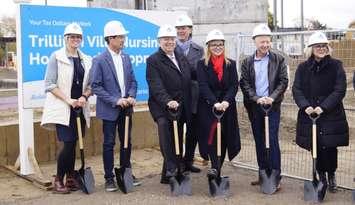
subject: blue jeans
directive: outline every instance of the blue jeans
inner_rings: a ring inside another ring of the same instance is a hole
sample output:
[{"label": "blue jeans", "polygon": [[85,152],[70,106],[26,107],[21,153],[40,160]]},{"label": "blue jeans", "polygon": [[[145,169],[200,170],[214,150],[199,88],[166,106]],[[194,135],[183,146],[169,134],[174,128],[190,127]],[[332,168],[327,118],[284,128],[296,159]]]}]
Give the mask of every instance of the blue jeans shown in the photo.
[{"label": "blue jeans", "polygon": [[278,135],[280,120],[280,110],[275,111],[271,110],[269,113],[269,126],[270,152],[269,156],[270,156],[269,162],[267,159],[267,155],[265,145],[265,123],[264,119],[265,115],[263,110],[258,106],[253,108],[254,109],[250,118],[253,133],[256,146],[257,161],[258,163],[259,169],[263,169],[271,167],[273,169],[281,171],[281,157],[279,144],[278,139]]},{"label": "blue jeans", "polygon": [[130,122],[128,134],[128,148],[124,151],[124,137],[125,117],[124,112],[120,112],[120,113],[116,121],[103,120],[103,131],[104,135],[103,148],[103,159],[105,175],[104,174],[105,179],[109,179],[114,177],[113,171],[114,165],[114,151],[116,131],[117,126],[118,135],[120,142],[120,167],[131,167],[130,159],[131,155],[131,136],[132,120],[130,117]]}]

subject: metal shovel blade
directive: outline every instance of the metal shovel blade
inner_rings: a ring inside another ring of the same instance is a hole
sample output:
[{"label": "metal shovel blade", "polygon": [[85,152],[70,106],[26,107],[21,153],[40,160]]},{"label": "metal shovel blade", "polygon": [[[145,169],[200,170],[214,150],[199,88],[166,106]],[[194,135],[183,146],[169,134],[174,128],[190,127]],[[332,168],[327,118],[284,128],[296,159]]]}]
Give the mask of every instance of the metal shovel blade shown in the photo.
[{"label": "metal shovel blade", "polygon": [[272,194],[276,192],[277,190],[278,183],[279,179],[278,180],[279,172],[279,171],[272,169],[273,170],[261,169],[263,170],[259,170],[259,178],[261,179],[261,183],[260,188],[261,188],[261,192],[265,194]]},{"label": "metal shovel blade", "polygon": [[352,192],[352,198],[354,204],[355,202],[355,188]]},{"label": "metal shovel blade", "polygon": [[133,180],[132,169],[130,168],[121,167],[119,168],[115,168],[115,173],[118,186],[122,192],[126,194],[132,191],[133,189]]},{"label": "metal shovel blade", "polygon": [[192,191],[191,184],[190,176],[186,173],[184,173],[175,177],[170,177],[169,181],[171,192],[173,196],[188,195],[192,195]]},{"label": "metal shovel blade", "polygon": [[312,180],[314,181],[305,181],[304,184],[304,199],[305,201],[318,202],[322,202],[325,196],[326,191],[327,187],[322,182],[317,180]]},{"label": "metal shovel blade", "polygon": [[[209,178],[209,188],[210,194],[212,197],[225,196],[229,196],[230,192],[229,193],[230,188],[229,177],[227,176],[222,176],[224,177],[220,177],[220,179],[213,178]],[[219,181],[219,184],[218,182]]]},{"label": "metal shovel blade", "polygon": [[84,169],[79,169],[79,170],[74,172],[75,179],[76,179],[80,186],[82,191],[87,194],[90,194],[94,192],[95,190],[95,182],[94,177],[92,171],[90,167],[88,167]]}]

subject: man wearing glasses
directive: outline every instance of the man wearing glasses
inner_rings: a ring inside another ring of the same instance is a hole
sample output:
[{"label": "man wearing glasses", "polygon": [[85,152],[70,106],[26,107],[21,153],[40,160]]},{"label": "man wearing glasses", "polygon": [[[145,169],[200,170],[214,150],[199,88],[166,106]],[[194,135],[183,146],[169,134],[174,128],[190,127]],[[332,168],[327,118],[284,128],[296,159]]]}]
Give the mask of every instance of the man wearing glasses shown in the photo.
[{"label": "man wearing glasses", "polygon": [[[129,56],[121,51],[124,46],[125,38],[128,33],[119,21],[109,21],[104,28],[104,37],[107,44],[107,49],[100,55],[93,59],[93,63],[91,73],[91,84],[93,93],[97,95],[96,110],[96,117],[103,120],[103,132],[104,136],[103,145],[103,159],[105,175],[105,189],[110,192],[115,191],[119,188],[114,180],[113,167],[114,169],[114,150],[116,131],[117,127],[120,144],[120,163],[121,167],[131,168],[130,158],[131,152],[131,119],[130,119],[128,147],[128,156],[124,156],[123,151],[125,115],[126,108],[133,107],[137,101],[135,100],[137,89],[137,85]],[[134,176],[134,185],[140,185]]]},{"label": "man wearing glasses", "polygon": [[[256,146],[257,161],[260,170],[262,170],[270,167],[278,172],[278,190],[280,187],[281,157],[278,139],[278,133],[280,121],[280,107],[284,93],[287,88],[288,82],[287,66],[285,60],[282,56],[270,51],[271,45],[271,30],[264,24],[260,24],[254,28],[252,37],[256,47],[255,53],[243,60],[241,68],[241,75],[240,84],[244,99],[244,105],[248,113],[249,119],[251,123],[253,133]],[[271,110],[269,112],[269,125],[270,147],[270,162],[266,159],[265,136],[264,118],[265,114],[261,107],[267,105],[271,106]],[[261,185],[260,179],[251,183],[253,185]]]}]

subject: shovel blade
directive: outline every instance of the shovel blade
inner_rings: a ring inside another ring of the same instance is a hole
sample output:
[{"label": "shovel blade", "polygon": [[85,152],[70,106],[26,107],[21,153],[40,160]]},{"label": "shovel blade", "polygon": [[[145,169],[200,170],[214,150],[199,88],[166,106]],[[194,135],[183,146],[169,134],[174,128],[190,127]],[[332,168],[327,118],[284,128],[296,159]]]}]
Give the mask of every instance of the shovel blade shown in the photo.
[{"label": "shovel blade", "polygon": [[314,181],[305,181],[304,184],[304,199],[305,201],[318,202],[322,202],[325,196],[327,186],[320,181],[316,180],[312,180]]},{"label": "shovel blade", "polygon": [[179,175],[175,177],[170,177],[169,181],[171,192],[171,194],[174,196],[187,195],[192,195],[192,191],[191,184],[190,176],[187,174],[181,174],[179,177]]},{"label": "shovel blade", "polygon": [[352,198],[354,204],[355,202],[355,188],[352,192]]},{"label": "shovel blade", "polygon": [[261,192],[265,194],[272,194],[276,192],[277,191],[277,187],[279,183],[279,171],[273,169],[271,170],[261,169],[263,170],[259,170],[259,178],[261,179],[261,183],[260,188],[261,188]]},{"label": "shovel blade", "polygon": [[133,181],[132,170],[131,168],[127,168],[121,167],[119,168],[115,168],[115,173],[118,186],[122,192],[126,194],[133,191]]},{"label": "shovel blade", "polygon": [[93,173],[90,167],[87,167],[87,168],[76,171],[74,173],[75,178],[79,184],[81,189],[84,193],[89,194],[93,193],[95,190],[95,182],[94,178]]},{"label": "shovel blade", "polygon": [[[230,192],[230,188],[229,177],[225,176],[221,177],[218,181],[216,178],[209,178],[209,188],[210,194],[212,197],[225,196],[229,196]],[[218,182],[219,180],[219,184]]]}]

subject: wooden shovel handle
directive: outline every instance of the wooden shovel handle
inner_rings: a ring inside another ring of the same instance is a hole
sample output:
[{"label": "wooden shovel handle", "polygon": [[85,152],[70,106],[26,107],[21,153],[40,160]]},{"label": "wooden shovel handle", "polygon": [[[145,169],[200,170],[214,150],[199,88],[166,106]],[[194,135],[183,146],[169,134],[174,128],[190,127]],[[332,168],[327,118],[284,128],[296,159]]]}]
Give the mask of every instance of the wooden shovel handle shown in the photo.
[{"label": "wooden shovel handle", "polygon": [[79,143],[79,147],[82,151],[83,149],[83,140],[82,133],[81,124],[81,120],[79,116],[76,117],[77,127],[78,137]]},{"label": "wooden shovel handle", "polygon": [[317,130],[316,125],[314,122],[312,125],[312,156],[315,160],[317,157]]},{"label": "wooden shovel handle", "polygon": [[178,134],[178,127],[177,122],[175,119],[173,122],[174,141],[175,143],[175,149],[176,155],[180,155],[179,143]]},{"label": "wooden shovel handle", "polygon": [[264,117],[265,125],[265,141],[266,149],[269,149],[270,148],[270,144],[269,131],[269,117],[267,116]]},{"label": "wooden shovel handle", "polygon": [[217,156],[220,157],[221,157],[221,124],[219,120],[217,123]]},{"label": "wooden shovel handle", "polygon": [[128,147],[128,138],[129,128],[130,118],[129,116],[125,116],[125,121],[124,136],[124,148],[127,149]]}]

